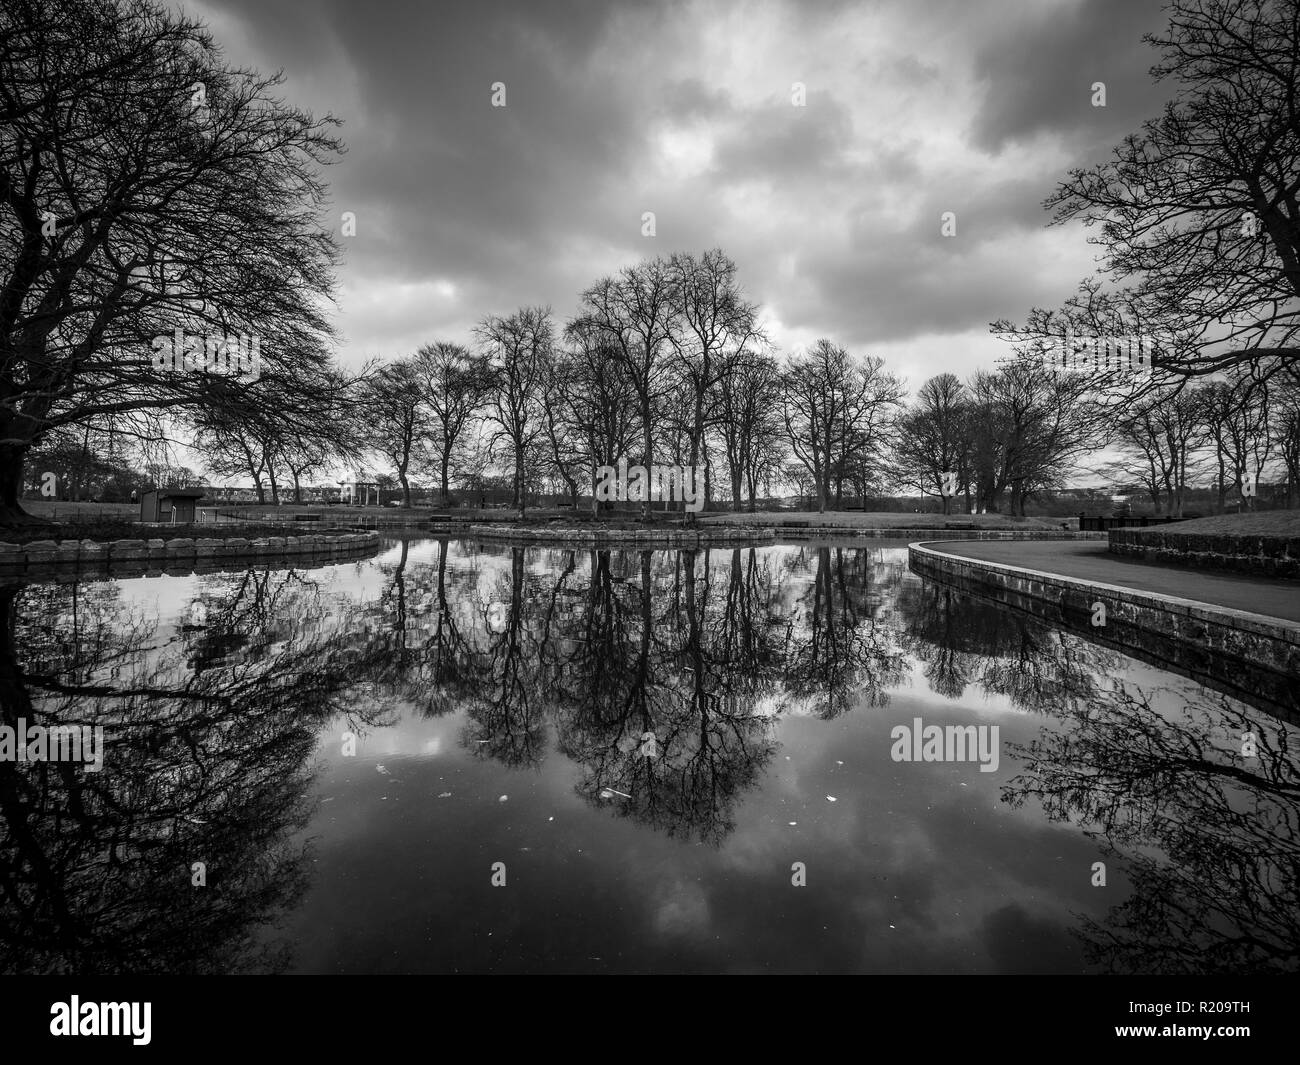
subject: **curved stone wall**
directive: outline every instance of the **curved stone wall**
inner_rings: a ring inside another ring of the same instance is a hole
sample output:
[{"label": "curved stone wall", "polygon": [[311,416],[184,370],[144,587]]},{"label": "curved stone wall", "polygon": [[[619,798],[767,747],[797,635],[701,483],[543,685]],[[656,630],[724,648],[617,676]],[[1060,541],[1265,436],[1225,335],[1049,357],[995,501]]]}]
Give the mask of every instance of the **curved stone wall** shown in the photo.
[{"label": "curved stone wall", "polygon": [[78,571],[116,569],[120,566],[149,569],[233,567],[245,562],[286,557],[321,559],[367,554],[378,548],[381,539],[376,532],[335,536],[313,535],[248,539],[238,538],[121,539],[107,542],[88,540],[33,541],[22,545],[0,542],[0,575],[53,568]]},{"label": "curved stone wall", "polygon": [[[1155,593],[1102,584],[944,553],[939,542],[909,544],[909,567],[919,576],[1020,609],[1117,649],[1190,676],[1211,687],[1293,719],[1300,718],[1300,624]],[[1100,601],[1107,608],[1104,628],[1092,626],[1093,606]]]}]

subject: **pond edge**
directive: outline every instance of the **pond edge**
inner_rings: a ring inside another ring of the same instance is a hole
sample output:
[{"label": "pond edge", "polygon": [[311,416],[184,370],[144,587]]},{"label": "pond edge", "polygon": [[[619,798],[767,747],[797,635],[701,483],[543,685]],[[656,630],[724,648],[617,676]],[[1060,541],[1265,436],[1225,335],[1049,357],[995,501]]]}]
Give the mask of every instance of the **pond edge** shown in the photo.
[{"label": "pond edge", "polygon": [[[1122,633],[1136,640],[1145,638],[1155,655],[1180,670],[1237,682],[1251,678],[1258,684],[1261,670],[1274,675],[1279,684],[1265,694],[1270,702],[1288,699],[1300,671],[1300,623],[1198,601],[1044,572],[997,562],[948,554],[935,547],[945,541],[925,541],[908,544],[909,568],[918,575],[1022,609],[1081,634],[1111,643]],[[1106,605],[1106,625],[1098,630],[1091,625],[1092,605],[1101,599]]]}]

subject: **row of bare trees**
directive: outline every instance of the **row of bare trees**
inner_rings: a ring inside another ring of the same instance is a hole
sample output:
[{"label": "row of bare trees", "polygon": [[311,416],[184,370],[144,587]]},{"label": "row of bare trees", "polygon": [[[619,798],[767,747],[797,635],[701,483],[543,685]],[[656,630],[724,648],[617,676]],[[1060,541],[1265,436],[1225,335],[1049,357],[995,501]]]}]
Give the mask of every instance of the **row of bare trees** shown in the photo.
[{"label": "row of bare trees", "polygon": [[[1035,493],[1064,483],[1085,456],[1109,447],[1115,458],[1100,469],[1117,482],[1140,484],[1157,511],[1181,518],[1188,489],[1208,484],[1217,492],[1217,511],[1227,510],[1229,496],[1272,475],[1287,482],[1289,506],[1300,505],[1300,390],[1281,377],[1263,383],[1240,371],[1223,380],[1164,384],[1117,402],[1100,395],[1092,378],[1056,373],[1022,359],[991,372],[978,372],[967,382],[945,373],[923,383],[913,404],[897,419],[892,455],[897,480],[924,493],[943,495],[946,514],[954,497],[964,495],[967,509],[1000,509],[1005,497],[1011,513],[1024,514],[1024,503]],[[955,495],[944,493],[944,477],[955,474]]]},{"label": "row of bare trees", "polygon": [[1157,508],[1179,516],[1188,486],[1208,480],[1218,488],[1220,511],[1229,492],[1272,472],[1296,486],[1300,397],[1283,376],[1266,381],[1237,370],[1231,380],[1190,381],[1165,376],[1163,384],[1116,392],[1094,376],[1058,372],[1031,353],[964,381],[945,373],[924,382],[909,405],[903,382],[877,358],[857,357],[827,338],[783,359],[769,348],[736,284],[736,264],[718,249],[644,261],[584,291],[579,311],[561,330],[546,307],[524,307],[507,316],[488,315],[477,328],[474,347],[438,342],[383,367],[367,381],[354,449],[372,448],[394,472],[410,502],[412,475],[432,472],[447,503],[453,480],[476,477],[493,464],[508,471],[515,507],[525,508],[529,492],[544,486],[577,501],[594,490],[596,469],[620,460],[701,465],[707,470],[706,498],[751,508],[774,485],[798,488],[822,510],[899,488],[943,496],[945,514],[959,498],[967,510],[1005,510],[1022,516],[1029,500],[1080,473],[1085,458],[1109,447],[1117,457],[1105,471],[1118,480],[1141,483]]},{"label": "row of bare trees", "polygon": [[[529,488],[545,481],[572,497],[594,490],[596,470],[626,457],[648,466],[660,461],[706,468],[711,498],[713,470],[722,470],[733,505],[750,504],[776,479],[785,480],[790,455],[811,479],[821,506],[842,498],[846,485],[859,494],[876,479],[887,425],[903,394],[902,384],[876,359],[858,359],[827,339],[782,365],[757,325],[757,308],[742,294],[734,261],[719,248],[700,253],[649,259],[600,279],[581,294],[577,313],[560,328],[547,307],[523,307],[507,316],[487,315],[476,328],[474,348],[439,342],[383,367],[369,383],[362,438],[395,470],[409,500],[412,468],[436,466],[443,502],[448,500],[452,474],[479,471],[492,461],[509,470],[514,506],[526,507]],[[653,501],[646,499],[641,510],[648,518]]]}]

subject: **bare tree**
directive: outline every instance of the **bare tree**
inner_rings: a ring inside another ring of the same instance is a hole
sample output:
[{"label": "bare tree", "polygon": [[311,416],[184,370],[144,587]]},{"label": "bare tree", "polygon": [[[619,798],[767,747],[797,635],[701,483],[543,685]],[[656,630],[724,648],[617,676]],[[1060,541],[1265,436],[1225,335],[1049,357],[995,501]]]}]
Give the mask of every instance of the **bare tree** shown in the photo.
[{"label": "bare tree", "polygon": [[1219,512],[1226,510],[1227,487],[1230,483],[1239,495],[1245,483],[1256,484],[1269,459],[1272,447],[1269,393],[1267,385],[1240,374],[1231,380],[1213,381],[1203,389],[1203,410],[1218,472],[1217,489]]},{"label": "bare tree", "polygon": [[1185,495],[1196,452],[1208,438],[1203,397],[1196,391],[1174,387],[1151,397],[1121,419],[1116,428],[1115,441],[1124,456],[1117,467],[1123,474],[1139,478],[1147,489],[1157,513],[1161,511],[1163,501],[1170,516],[1182,518]]},{"label": "bare tree", "polygon": [[[634,267],[625,268],[615,277],[603,278],[584,292],[581,298],[581,315],[599,335],[609,350],[622,364],[638,401],[643,443],[642,461],[648,467],[654,463],[653,439],[656,405],[667,377],[667,363],[663,353],[669,343],[680,305],[676,272],[661,258],[643,261]],[[651,503],[648,493],[642,502],[642,519],[648,521],[651,517]]]},{"label": "bare tree", "polygon": [[624,362],[615,355],[602,329],[587,318],[576,318],[566,327],[565,334],[568,346],[555,377],[555,392],[562,415],[582,443],[580,454],[589,474],[593,513],[599,513],[600,505],[595,494],[597,468],[615,464],[620,456],[626,454],[638,430],[636,405],[628,401],[632,391]]},{"label": "bare tree", "polygon": [[1093,397],[1091,383],[1081,375],[1056,374],[1032,357],[1021,357],[992,373],[978,372],[969,384],[974,407],[976,475],[980,482],[982,507],[995,506],[1003,490],[1010,489],[1010,513],[1023,517],[1026,500],[1037,491],[1056,485],[1085,449],[1103,444],[1104,412]]},{"label": "bare tree", "polygon": [[1300,372],[1285,379],[1275,379],[1273,383],[1273,416],[1271,421],[1274,447],[1285,468],[1287,483],[1287,494],[1286,505],[1291,508],[1300,507]]},{"label": "bare tree", "polygon": [[962,488],[968,484],[970,473],[969,405],[963,384],[954,375],[945,373],[928,379],[919,389],[914,404],[898,418],[893,451],[895,463],[892,471],[899,483],[914,486],[923,492],[943,494],[943,514],[950,513],[951,495],[943,491],[945,474],[954,474]]},{"label": "bare tree", "polygon": [[[46,431],[96,418],[152,409],[177,414],[220,405],[237,389],[249,404],[266,406],[275,378],[291,379],[327,363],[325,304],[332,291],[336,245],[321,222],[325,191],[317,170],[342,147],[328,132],[333,119],[318,120],[283,103],[273,94],[281,79],[226,67],[202,24],[144,0],[23,0],[0,7],[0,464],[0,523],[27,520],[18,500],[25,455]],[[262,368],[257,380],[220,378],[210,370],[238,335],[246,352],[256,336]],[[205,358],[204,369],[178,371],[153,365],[159,341],[179,332],[189,354]]]},{"label": "bare tree", "polygon": [[1160,118],[1148,121],[1114,150],[1114,159],[1087,170],[1075,170],[1047,202],[1058,224],[1075,218],[1098,228],[1106,269],[1120,282],[1137,282],[1126,298],[1131,316],[1176,332],[1191,325],[1173,365],[1186,374],[1208,374],[1234,365],[1266,363],[1265,375],[1300,359],[1300,127],[1297,119],[1300,69],[1300,12],[1293,0],[1172,0],[1168,31],[1145,39],[1162,52],[1153,76],[1175,82],[1178,91]]},{"label": "bare tree", "polygon": [[845,349],[826,339],[819,339],[808,353],[792,360],[783,376],[784,391],[783,420],[794,455],[811,473],[818,499],[819,512],[825,512],[832,483],[840,495],[844,480],[858,463],[864,465],[876,459],[886,421],[903,394],[901,384],[895,377],[884,372],[882,359],[854,360]]},{"label": "bare tree", "polygon": [[736,276],[737,266],[720,248],[713,248],[698,257],[680,253],[672,256],[669,265],[679,305],[668,337],[676,358],[676,370],[687,388],[691,401],[689,422],[685,427],[689,442],[689,465],[699,467],[705,447],[706,417],[713,392],[730,368],[728,357],[764,339],[756,325],[757,308],[743,298]]},{"label": "bare tree", "polygon": [[720,408],[719,430],[724,446],[724,455],[730,479],[733,511],[742,510],[742,488],[748,489],[748,509],[753,512],[758,480],[773,465],[779,466],[785,453],[781,408],[781,371],[775,359],[770,353],[743,349],[729,359],[727,367],[719,382]]},{"label": "bare tree", "polygon": [[498,427],[497,440],[507,443],[513,464],[513,501],[523,517],[526,509],[528,480],[527,472],[535,445],[546,424],[542,408],[544,388],[553,367],[553,329],[550,308],[524,307],[507,317],[488,316],[477,328],[477,334],[486,349],[492,384],[489,417]]},{"label": "bare tree", "polygon": [[428,403],[428,395],[416,358],[408,358],[385,364],[368,384],[364,399],[365,416],[368,427],[366,442],[390,463],[402,488],[404,507],[411,507],[410,473],[412,462],[422,462],[427,455],[433,432],[433,415]]},{"label": "bare tree", "polygon": [[421,348],[417,355],[416,366],[424,385],[426,402],[434,420],[433,433],[433,446],[440,477],[440,500],[442,507],[448,505],[450,469],[467,427],[479,412],[490,391],[491,378],[487,362],[460,345],[446,342],[435,342]]}]

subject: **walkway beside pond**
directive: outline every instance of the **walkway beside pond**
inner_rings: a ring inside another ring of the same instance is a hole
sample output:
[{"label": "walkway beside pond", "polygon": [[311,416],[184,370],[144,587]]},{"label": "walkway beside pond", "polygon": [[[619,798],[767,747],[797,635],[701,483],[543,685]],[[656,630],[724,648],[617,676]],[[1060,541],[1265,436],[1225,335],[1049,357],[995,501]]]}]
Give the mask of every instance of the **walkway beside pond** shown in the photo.
[{"label": "walkway beside pond", "polygon": [[926,541],[930,549],[957,556],[1038,571],[1062,577],[1128,588],[1300,623],[1300,582],[1238,576],[1148,563],[1110,554],[1104,541],[943,541]]}]

